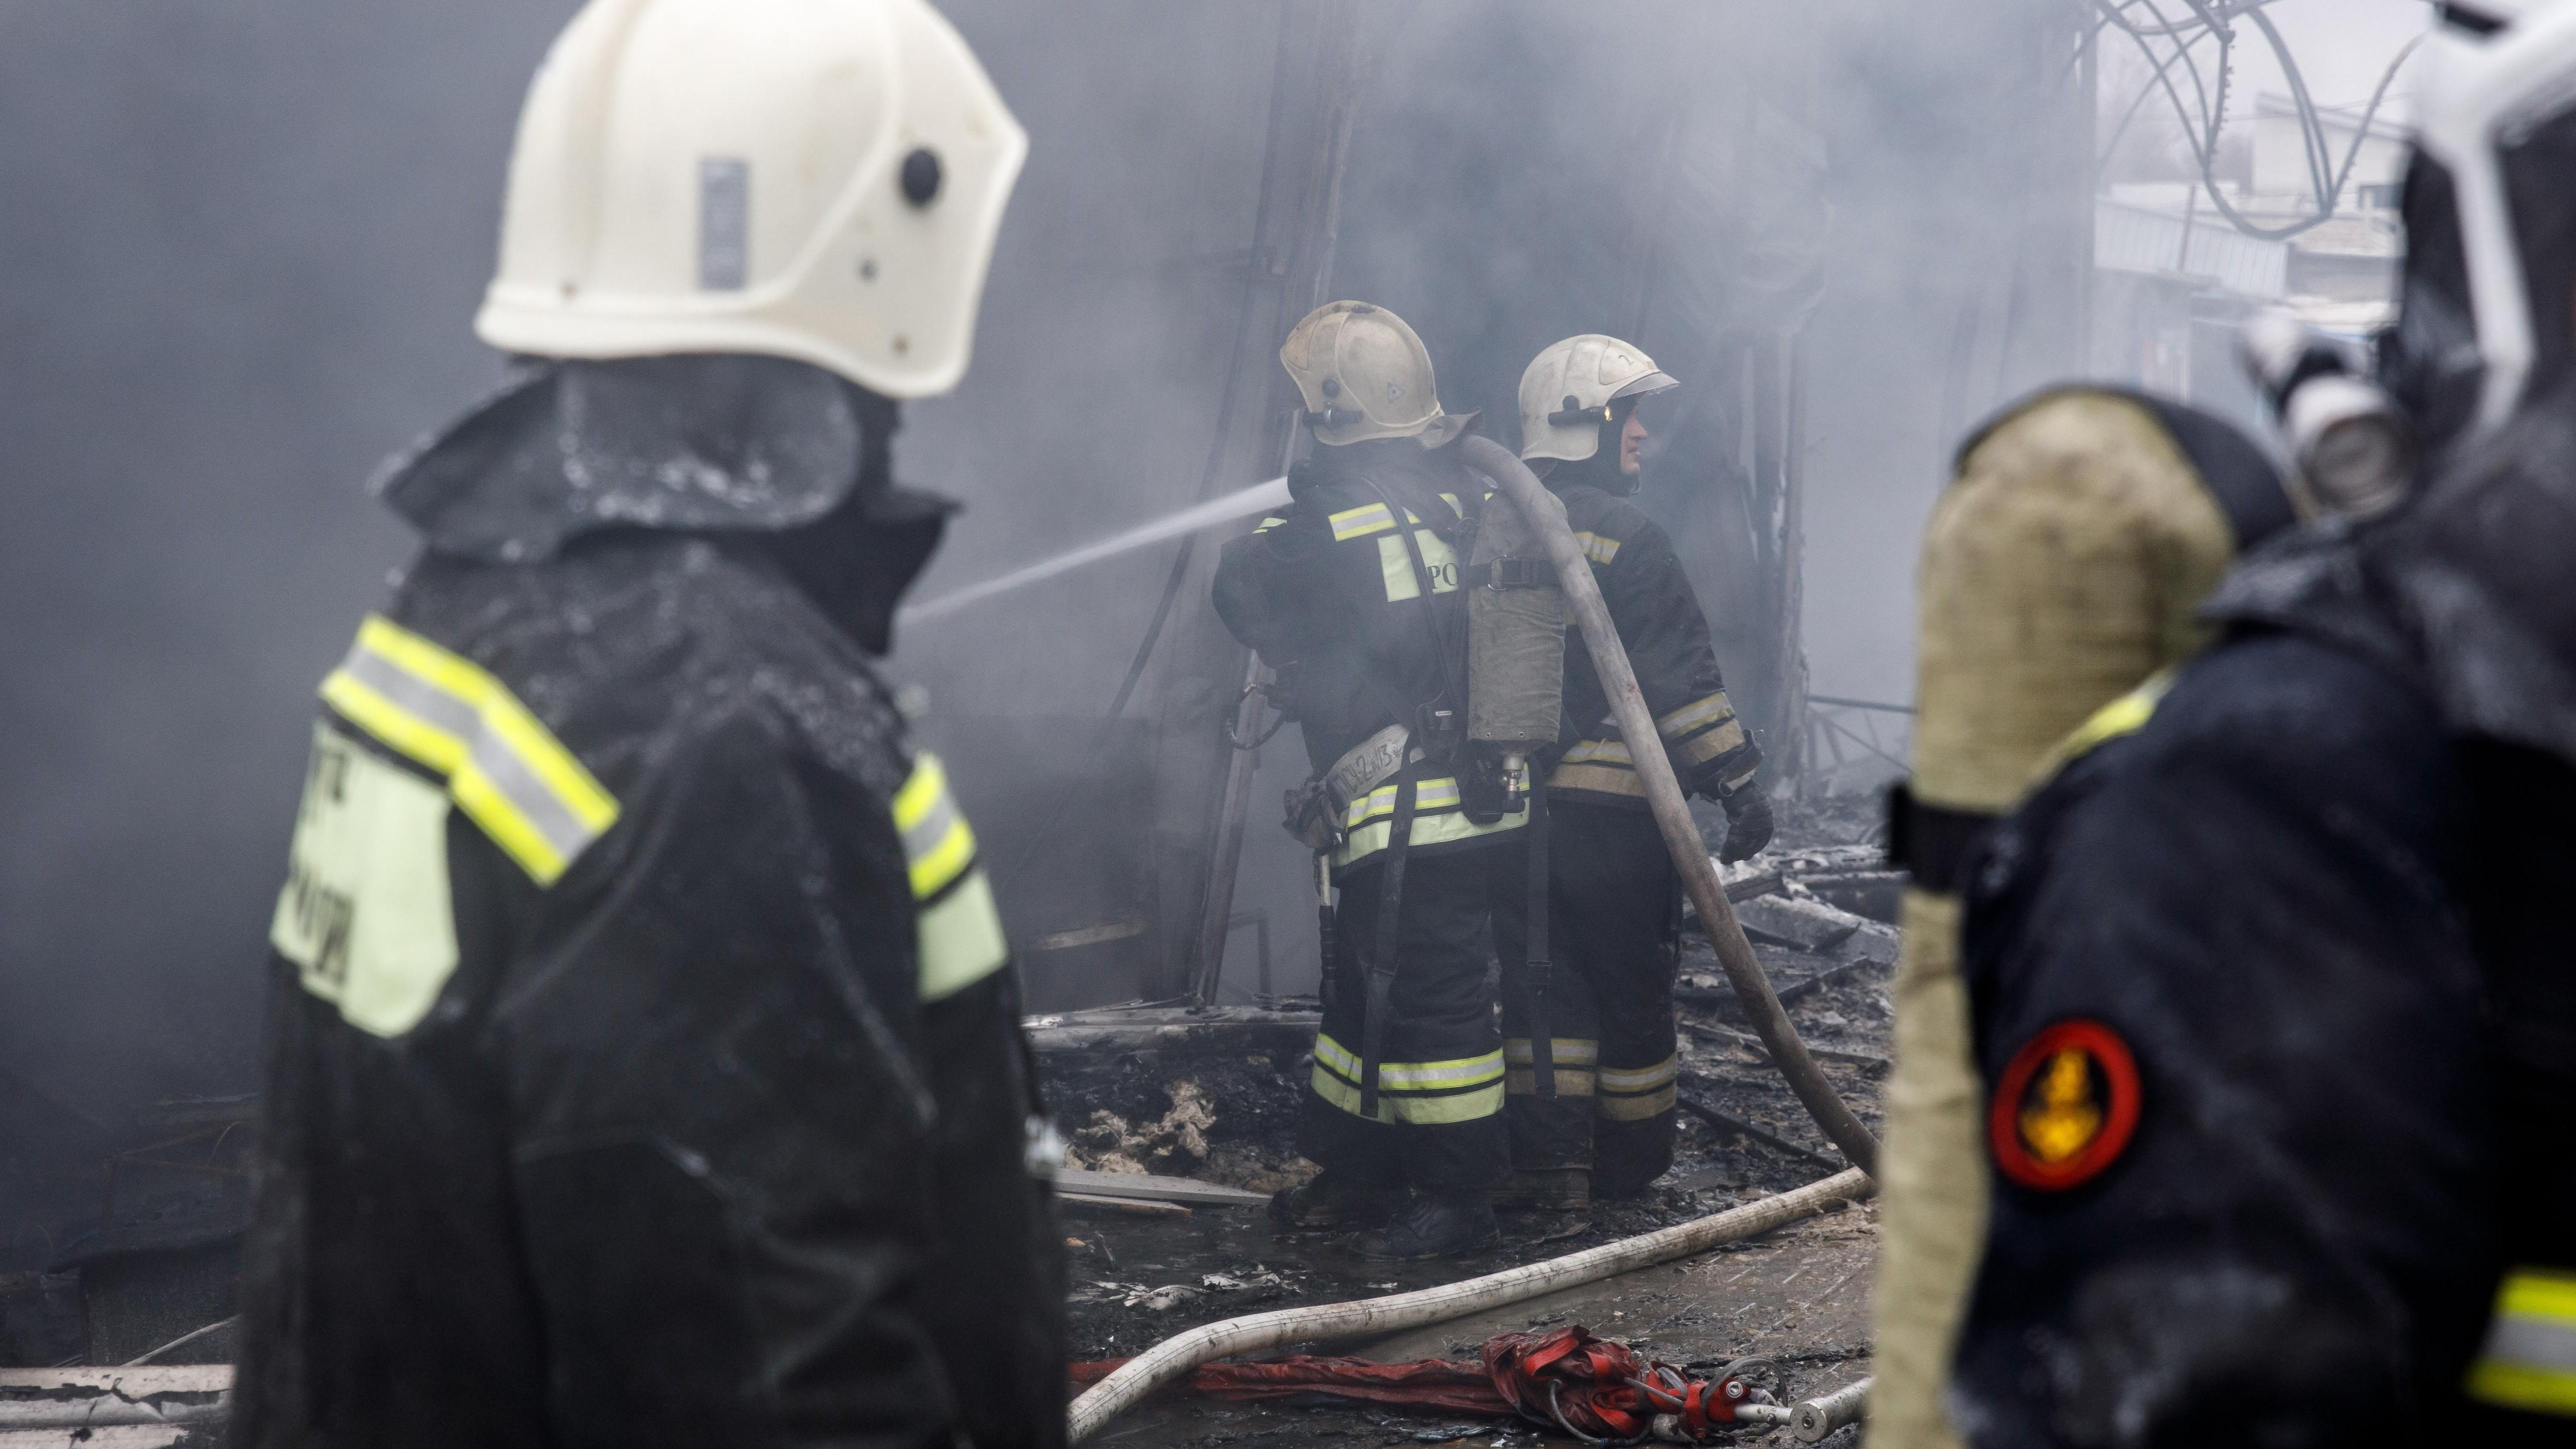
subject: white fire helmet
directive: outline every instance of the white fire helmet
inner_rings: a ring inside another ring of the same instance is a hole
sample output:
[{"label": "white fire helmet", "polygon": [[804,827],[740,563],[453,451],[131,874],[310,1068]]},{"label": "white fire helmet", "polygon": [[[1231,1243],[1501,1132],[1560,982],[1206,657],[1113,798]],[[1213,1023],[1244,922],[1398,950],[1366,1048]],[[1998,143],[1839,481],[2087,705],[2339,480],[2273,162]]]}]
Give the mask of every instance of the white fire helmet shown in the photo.
[{"label": "white fire helmet", "polygon": [[1619,339],[1601,334],[1585,334],[1564,339],[1543,350],[1526,369],[1517,392],[1522,421],[1524,460],[1582,461],[1595,455],[1601,444],[1601,425],[1609,421],[1614,402],[1666,392],[1680,385],[1660,370],[1643,351]]},{"label": "white fire helmet", "polygon": [[923,0],[591,0],[557,40],[530,87],[511,163],[498,272],[475,324],[483,340],[511,352],[577,359],[722,352],[774,355],[812,363],[890,398],[948,392],[966,372],[983,284],[1002,215],[1026,154],[1027,137],[958,33]]},{"label": "white fire helmet", "polygon": [[2506,418],[2536,383],[2552,381],[2576,362],[2576,200],[2576,4],[2566,0],[2464,0],[2441,7],[2441,23],[2427,41],[2419,99],[2419,150],[2408,180],[2405,297],[2388,369],[2391,384],[2435,435],[2490,427]]},{"label": "white fire helmet", "polygon": [[1439,403],[1431,359],[1420,337],[1397,314],[1372,304],[1338,300],[1312,311],[1293,329],[1280,350],[1280,360],[1301,391],[1317,441],[1336,446],[1383,438],[1415,438],[1427,449],[1453,441],[1474,418],[1446,414]]}]

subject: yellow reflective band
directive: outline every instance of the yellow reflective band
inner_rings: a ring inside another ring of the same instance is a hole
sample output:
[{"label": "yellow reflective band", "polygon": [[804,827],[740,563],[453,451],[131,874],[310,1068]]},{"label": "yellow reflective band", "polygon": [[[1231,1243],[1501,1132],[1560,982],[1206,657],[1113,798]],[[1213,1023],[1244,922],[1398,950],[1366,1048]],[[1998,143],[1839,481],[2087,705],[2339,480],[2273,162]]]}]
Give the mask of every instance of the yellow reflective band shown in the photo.
[{"label": "yellow reflective band", "polygon": [[1330,514],[1329,519],[1336,541],[1345,541],[1393,529],[1393,519],[1388,507],[1382,503],[1373,503],[1365,506]]},{"label": "yellow reflective band", "polygon": [[[1592,1098],[1595,1094],[1595,1076],[1588,1067],[1557,1067],[1554,1072],[1555,1083],[1554,1096]],[[1537,1075],[1533,1066],[1518,1066],[1507,1070],[1505,1081],[1506,1096],[1533,1097],[1537,1095]]]},{"label": "yellow reflective band", "polygon": [[1283,516],[1273,515],[1262,520],[1254,529],[1255,533],[1270,531],[1285,524],[1287,520]]},{"label": "yellow reflective band", "polygon": [[[1598,1062],[1598,1040],[1573,1038],[1552,1038],[1551,1043],[1551,1058],[1554,1066],[1590,1066]],[[1526,1038],[1507,1038],[1504,1044],[1506,1062],[1515,1066],[1533,1066],[1535,1053],[1531,1041]]]},{"label": "yellow reflective band", "polygon": [[1631,766],[1624,764],[1583,763],[1559,766],[1551,775],[1548,783],[1551,791],[1572,791],[1627,798],[1645,799],[1645,789],[1641,778]]},{"label": "yellow reflective band", "polygon": [[2111,741],[2143,729],[2173,682],[2173,672],[2169,669],[2153,677],[2135,689],[2101,708],[2059,746],[2053,763],[2063,765]]},{"label": "yellow reflective band", "polygon": [[2508,1274],[2501,1288],[2488,1338],[2466,1384],[2472,1398],[2502,1407],[2576,1417],[2576,1275],[2521,1267]]},{"label": "yellow reflective band", "polygon": [[920,911],[917,928],[920,1000],[929,1003],[944,999],[990,976],[1009,960],[1009,949],[985,872],[974,870],[959,887]]},{"label": "yellow reflective band", "polygon": [[1668,1058],[1662,1062],[1643,1069],[1601,1068],[1599,1075],[1602,1088],[1605,1092],[1633,1093],[1648,1091],[1673,1083],[1678,1077],[1678,1058]]},{"label": "yellow reflective band", "polygon": [[[1393,1124],[1420,1125],[1446,1125],[1478,1120],[1500,1114],[1506,1098],[1505,1084],[1499,1078],[1488,1086],[1469,1091],[1431,1096],[1422,1096],[1381,1090],[1376,1121]],[[1319,1062],[1310,1081],[1318,1096],[1339,1110],[1356,1116],[1361,1114],[1362,1089],[1329,1072]]]},{"label": "yellow reflective band", "polygon": [[1598,1118],[1614,1121],[1642,1121],[1673,1112],[1677,1107],[1677,1088],[1668,1085],[1655,1093],[1640,1095],[1613,1094],[1604,1089],[1595,1096],[1595,1113]]},{"label": "yellow reflective band", "polygon": [[1730,719],[1725,725],[1707,731],[1679,746],[1677,751],[1684,763],[1694,766],[1716,759],[1743,747],[1747,740],[1741,722]]},{"label": "yellow reflective band", "polygon": [[917,755],[913,771],[893,801],[894,821],[906,855],[912,889],[917,900],[930,900],[964,874],[976,858],[976,841],[970,826],[950,793],[942,765],[935,755],[925,751]]},{"label": "yellow reflective band", "polygon": [[1633,769],[1633,756],[1623,740],[1613,739],[1591,739],[1578,742],[1561,757],[1564,763],[1610,763]]},{"label": "yellow reflective band", "polygon": [[1613,563],[1622,545],[1620,540],[1604,537],[1589,531],[1581,531],[1574,535],[1575,540],[1590,561],[1597,565],[1608,566]]},{"label": "yellow reflective band", "polygon": [[[1474,1057],[1441,1062],[1380,1064],[1381,1090],[1447,1090],[1489,1082],[1500,1077],[1505,1069],[1501,1050]],[[1319,1034],[1315,1050],[1317,1061],[1356,1083],[1364,1067],[1359,1056],[1329,1036]]]},{"label": "yellow reflective band", "polygon": [[[1463,802],[1462,788],[1453,776],[1419,781],[1416,786],[1415,809],[1418,814],[1459,809]],[[1399,785],[1392,783],[1378,787],[1352,804],[1346,812],[1345,827],[1357,827],[1373,817],[1391,817],[1395,809]]]},{"label": "yellow reflective band", "polygon": [[619,804],[506,687],[479,666],[379,616],[366,618],[351,652],[321,686],[321,697],[334,711],[387,746],[444,778],[454,802],[540,885],[550,885],[617,819]]},{"label": "yellow reflective band", "polygon": [[[1445,808],[1417,807],[1409,837],[1409,848],[1416,850],[1454,843],[1521,828],[1529,821],[1526,809],[1502,816],[1491,824],[1477,824],[1457,808],[1458,801],[1453,797]],[[1346,829],[1345,842],[1331,858],[1334,869],[1344,869],[1385,849],[1392,839],[1393,829],[1391,800],[1386,810],[1373,812],[1367,823]]]},{"label": "yellow reflective band", "polygon": [[[1421,592],[1411,558],[1402,538],[1391,533],[1376,540],[1380,555],[1382,585],[1388,602],[1397,602],[1419,598]],[[1459,570],[1452,546],[1432,532],[1417,529],[1411,535],[1421,550],[1424,569],[1431,579],[1435,596],[1457,591]]]},{"label": "yellow reflective band", "polygon": [[[1476,1120],[1498,1114],[1505,1098],[1503,1055],[1499,1050],[1471,1058],[1429,1063],[1381,1063],[1378,1122],[1435,1125]],[[1357,1055],[1327,1035],[1318,1035],[1311,1083],[1319,1096],[1340,1110],[1359,1116],[1362,1093],[1358,1083],[1364,1067]]]},{"label": "yellow reflective band", "polygon": [[1657,720],[1657,729],[1666,739],[1678,739],[1696,729],[1734,719],[1735,712],[1727,695],[1720,691],[1669,713]]}]

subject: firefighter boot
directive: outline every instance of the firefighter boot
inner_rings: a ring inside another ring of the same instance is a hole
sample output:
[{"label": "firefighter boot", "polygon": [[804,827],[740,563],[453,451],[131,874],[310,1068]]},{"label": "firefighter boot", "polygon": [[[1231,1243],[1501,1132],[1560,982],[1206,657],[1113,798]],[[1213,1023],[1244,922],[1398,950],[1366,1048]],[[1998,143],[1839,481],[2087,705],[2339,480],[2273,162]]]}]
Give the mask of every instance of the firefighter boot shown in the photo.
[{"label": "firefighter boot", "polygon": [[1360,1257],[1383,1261],[1417,1261],[1461,1255],[1491,1245],[1500,1234],[1488,1193],[1480,1191],[1417,1196],[1386,1227],[1361,1235],[1352,1246]]},{"label": "firefighter boot", "polygon": [[1405,1193],[1401,1186],[1363,1183],[1324,1170],[1307,1184],[1284,1189],[1271,1197],[1268,1214],[1278,1223],[1294,1229],[1322,1229],[1375,1226],[1387,1222],[1403,1204]]}]

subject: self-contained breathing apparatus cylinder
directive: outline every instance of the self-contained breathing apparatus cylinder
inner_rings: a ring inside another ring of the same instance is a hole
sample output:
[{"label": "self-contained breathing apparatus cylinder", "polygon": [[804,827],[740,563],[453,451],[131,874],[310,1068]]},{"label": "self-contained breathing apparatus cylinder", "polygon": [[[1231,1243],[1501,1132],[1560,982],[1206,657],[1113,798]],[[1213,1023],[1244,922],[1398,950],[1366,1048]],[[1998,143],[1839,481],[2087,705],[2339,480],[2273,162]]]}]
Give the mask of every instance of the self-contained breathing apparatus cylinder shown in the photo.
[{"label": "self-contained breathing apparatus cylinder", "polygon": [[1467,738],[1471,746],[1483,746],[1500,759],[1511,810],[1533,790],[1531,757],[1557,740],[1560,728],[1566,624],[1565,599],[1535,531],[1508,499],[1496,494],[1483,507],[1470,562]]}]

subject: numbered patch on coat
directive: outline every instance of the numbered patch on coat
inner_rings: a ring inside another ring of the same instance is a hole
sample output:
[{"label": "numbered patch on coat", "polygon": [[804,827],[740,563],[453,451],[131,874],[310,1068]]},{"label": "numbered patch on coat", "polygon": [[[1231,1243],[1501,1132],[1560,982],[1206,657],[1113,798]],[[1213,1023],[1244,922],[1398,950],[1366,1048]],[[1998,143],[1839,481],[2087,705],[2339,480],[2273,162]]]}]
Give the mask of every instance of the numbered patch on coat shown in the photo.
[{"label": "numbered patch on coat", "polygon": [[2042,1030],[2014,1054],[1998,1081],[1988,1122],[1990,1151],[2003,1176],[2022,1187],[2046,1192],[2065,1191],[2095,1179],[2121,1157],[2136,1132],[2142,1109],[2141,1079],[2131,1049],[2115,1030],[2100,1021],[2079,1018],[2057,1022]]},{"label": "numbered patch on coat", "polygon": [[417,1025],[434,1003],[459,961],[445,846],[450,799],[444,790],[385,760],[327,724],[319,724],[291,848],[288,875],[272,921],[271,943],[298,971],[304,990],[335,1004],[349,1024],[382,1038],[402,1035]]}]

